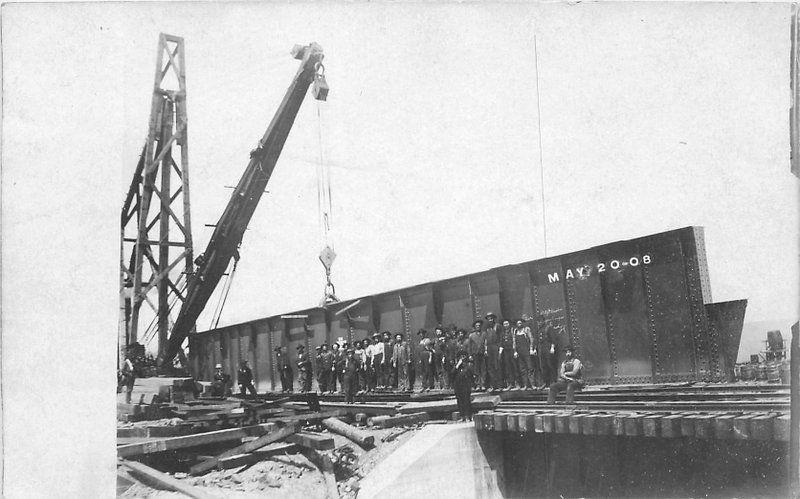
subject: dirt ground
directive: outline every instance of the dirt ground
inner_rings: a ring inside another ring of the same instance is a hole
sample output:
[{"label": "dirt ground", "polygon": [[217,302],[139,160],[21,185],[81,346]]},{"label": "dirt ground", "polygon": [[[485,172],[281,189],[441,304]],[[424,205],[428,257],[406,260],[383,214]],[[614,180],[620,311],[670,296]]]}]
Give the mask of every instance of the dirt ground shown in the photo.
[{"label": "dirt ground", "polygon": [[[276,455],[254,464],[226,470],[215,470],[198,477],[189,476],[183,473],[177,473],[170,475],[187,483],[201,488],[211,495],[228,498],[238,498],[263,497],[267,494],[271,497],[312,499],[325,497],[325,483],[322,473],[301,453],[285,453]],[[414,427],[390,442],[382,442],[381,438],[398,431],[399,428],[367,430],[375,436],[375,447],[366,451],[345,437],[325,431],[321,433],[333,437],[336,448],[349,446],[358,459],[354,475],[348,476],[337,472],[337,482],[340,497],[356,497],[358,488],[358,480],[366,475],[379,463],[415,434],[418,428]],[[140,483],[136,483],[119,496],[122,497],[147,497],[160,498],[185,497],[179,493],[154,489]]]}]

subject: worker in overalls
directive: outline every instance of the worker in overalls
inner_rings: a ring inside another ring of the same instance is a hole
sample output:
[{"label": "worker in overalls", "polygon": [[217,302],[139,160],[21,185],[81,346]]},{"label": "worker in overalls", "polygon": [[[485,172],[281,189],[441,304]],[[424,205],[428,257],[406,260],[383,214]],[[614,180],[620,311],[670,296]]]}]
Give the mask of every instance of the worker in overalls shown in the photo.
[{"label": "worker in overalls", "polygon": [[472,359],[475,373],[475,388],[480,391],[485,390],[487,386],[486,371],[486,353],[487,349],[486,342],[486,333],[482,329],[483,321],[479,319],[473,322],[473,330],[469,335],[468,343],[469,347],[468,353]]},{"label": "worker in overalls", "polygon": [[514,355],[514,331],[510,321],[505,318],[502,322],[500,345],[499,354],[500,354],[501,380],[501,388],[506,389],[512,389],[516,386],[517,378],[516,362]]},{"label": "worker in overalls", "polygon": [[395,335],[395,342],[393,348],[392,363],[393,367],[397,372],[397,388],[400,392],[404,392],[408,391],[408,371],[411,360],[411,349],[407,341],[405,341],[402,334],[400,333]]},{"label": "worker in overalls", "polygon": [[488,312],[485,317],[487,324],[485,329],[486,347],[485,351],[486,359],[486,369],[488,380],[484,383],[487,388],[490,386],[495,390],[499,390],[502,384],[501,375],[500,350],[502,339],[502,328],[497,322],[497,316],[492,312]]},{"label": "worker in overalls", "polygon": [[532,389],[532,383],[535,383],[533,357],[534,353],[533,346],[533,336],[530,328],[525,325],[523,319],[518,319],[514,328],[513,345],[514,358],[517,366],[517,382],[518,386],[528,389]]},{"label": "worker in overalls", "polygon": [[308,355],[306,354],[304,345],[297,345],[297,355],[296,362],[298,369],[299,375],[300,393],[307,393],[311,391],[313,370],[311,361]]},{"label": "worker in overalls", "polygon": [[342,387],[345,397],[345,401],[348,405],[354,403],[354,397],[357,387],[357,383],[358,363],[355,358],[353,349],[347,349],[345,355],[344,361],[341,368],[342,380]]},{"label": "worker in overalls", "polygon": [[565,358],[559,369],[558,381],[550,385],[548,396],[548,404],[554,404],[559,391],[566,390],[566,403],[570,404],[574,402],[574,391],[583,387],[582,364],[574,355],[574,350],[572,346],[567,346],[564,350]]}]

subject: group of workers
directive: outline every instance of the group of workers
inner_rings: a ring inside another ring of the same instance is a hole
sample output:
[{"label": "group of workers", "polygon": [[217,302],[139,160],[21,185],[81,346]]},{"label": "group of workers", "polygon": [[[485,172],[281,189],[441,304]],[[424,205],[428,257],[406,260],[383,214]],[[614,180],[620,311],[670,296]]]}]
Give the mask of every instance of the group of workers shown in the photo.
[{"label": "group of workers", "polygon": [[[334,393],[339,387],[348,403],[352,403],[356,394],[377,391],[413,391],[417,378],[421,379],[422,391],[434,389],[454,389],[462,417],[470,418],[469,397],[470,391],[501,390],[517,388],[528,389],[550,387],[548,401],[554,404],[557,393],[565,389],[568,402],[572,402],[575,390],[582,386],[582,367],[571,346],[563,346],[563,352],[558,352],[558,330],[540,314],[535,321],[526,316],[513,322],[506,319],[499,323],[497,315],[489,311],[483,319],[474,320],[470,332],[452,325],[446,328],[438,325],[431,336],[423,328],[414,342],[399,333],[393,335],[387,331],[350,344],[346,341],[316,346],[314,357],[305,352],[305,345],[298,345],[295,363],[301,392],[312,392],[312,378],[316,378],[319,393]],[[275,360],[283,392],[293,392],[293,368],[284,347],[275,347]],[[242,396],[248,391],[255,395],[252,372],[246,362],[242,360],[237,379]],[[222,395],[230,384],[230,377],[222,372],[222,366],[218,363],[211,392]],[[355,331],[350,327],[350,338],[354,337]],[[565,359],[558,366],[557,358]]]}]

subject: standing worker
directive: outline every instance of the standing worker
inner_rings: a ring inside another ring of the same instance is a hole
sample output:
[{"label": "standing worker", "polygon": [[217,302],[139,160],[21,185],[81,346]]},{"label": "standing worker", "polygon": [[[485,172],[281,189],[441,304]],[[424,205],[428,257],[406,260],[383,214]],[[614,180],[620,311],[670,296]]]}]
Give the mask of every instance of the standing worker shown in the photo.
[{"label": "standing worker", "polygon": [[248,365],[248,361],[243,359],[240,363],[240,367],[237,374],[237,380],[240,390],[240,395],[245,396],[247,391],[255,398],[257,398],[257,392],[253,384],[253,375],[252,371]]},{"label": "standing worker", "polygon": [[281,381],[282,392],[286,392],[291,393],[293,390],[293,372],[290,363],[281,346],[278,346],[274,349],[276,357],[276,365],[278,369]]},{"label": "standing worker", "polygon": [[565,355],[565,359],[561,364],[559,371],[559,380],[550,385],[548,396],[548,404],[554,404],[557,396],[560,391],[566,389],[566,403],[569,404],[573,403],[575,390],[583,387],[582,375],[583,367],[579,359],[574,357],[574,350],[572,346],[568,346],[564,348]]},{"label": "standing worker", "polygon": [[407,342],[404,339],[402,334],[399,333],[395,335],[396,340],[393,349],[392,364],[397,371],[398,389],[400,392],[404,392],[408,391],[408,372],[411,361],[411,349]]},{"label": "standing worker", "polygon": [[125,388],[125,403],[130,404],[131,402],[132,393],[136,378],[135,369],[131,358],[131,354],[127,352],[122,367],[122,376],[121,383]]},{"label": "standing worker", "polygon": [[499,389],[501,385],[500,346],[502,339],[502,330],[499,324],[497,324],[497,316],[492,312],[488,312],[485,317],[487,324],[485,331],[485,335],[486,347],[485,351],[486,359],[486,370],[488,379],[485,385],[488,389],[489,386],[495,390]]},{"label": "standing worker", "polygon": [[421,358],[421,362],[423,371],[422,392],[433,389],[434,385],[435,359],[435,354],[433,350],[433,341],[429,338],[423,339],[421,344],[423,348]]},{"label": "standing worker", "polygon": [[468,342],[469,346],[468,352],[473,361],[475,373],[476,390],[485,390],[487,385],[486,372],[486,333],[482,329],[482,320],[478,319],[473,322],[473,331],[470,333]]},{"label": "standing worker", "polygon": [[333,368],[334,364],[333,359],[333,354],[328,349],[328,344],[324,342],[321,346],[321,351],[318,362],[318,380],[320,394],[328,393],[330,386],[330,380],[333,376]]},{"label": "standing worker", "polygon": [[342,377],[342,387],[345,397],[345,403],[350,404],[354,404],[354,396],[357,386],[357,381],[358,363],[354,356],[354,350],[350,349],[346,349],[344,362],[341,369]]},{"label": "standing worker", "polygon": [[338,375],[339,374],[338,370],[340,358],[340,345],[336,342],[331,343],[331,349],[332,365],[329,371],[330,372],[328,381],[329,393],[335,393],[336,391]]},{"label": "standing worker", "polygon": [[525,326],[522,319],[518,319],[514,330],[513,343],[514,358],[517,365],[517,382],[520,387],[524,385],[525,389],[531,389],[534,375],[533,356],[534,354],[532,333],[529,327]]},{"label": "standing worker", "polygon": [[535,336],[537,343],[534,348],[534,351],[538,361],[539,375],[539,388],[545,388],[557,380],[555,348],[556,336],[557,334],[549,320],[548,322],[542,314],[537,315],[537,332]]},{"label": "standing worker", "polygon": [[296,362],[298,369],[299,375],[300,393],[308,393],[311,389],[313,371],[310,358],[305,352],[305,348],[302,344],[297,346],[297,355]]},{"label": "standing worker", "polygon": [[504,389],[511,389],[515,388],[517,380],[516,363],[514,353],[514,331],[509,320],[504,318],[502,325],[500,347],[499,351],[501,364],[502,375],[501,387]]},{"label": "standing worker", "polygon": [[472,367],[468,361],[467,353],[463,350],[458,352],[458,359],[453,369],[453,386],[457,402],[460,419],[461,421],[472,420],[471,391],[473,383],[474,373]]},{"label": "standing worker", "polygon": [[380,390],[385,386],[385,380],[384,371],[386,362],[384,344],[381,340],[381,335],[376,332],[373,336],[374,343],[373,348],[372,367],[374,372],[376,388]]}]

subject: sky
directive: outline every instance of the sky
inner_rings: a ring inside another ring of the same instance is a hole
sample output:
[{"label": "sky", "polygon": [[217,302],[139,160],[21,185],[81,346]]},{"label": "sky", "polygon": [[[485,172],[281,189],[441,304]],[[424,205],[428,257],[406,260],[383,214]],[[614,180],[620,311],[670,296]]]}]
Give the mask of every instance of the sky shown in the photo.
[{"label": "sky", "polygon": [[[99,379],[114,371],[118,303],[119,211],[146,134],[158,34],[163,31],[186,39],[192,218],[196,254],[201,252],[231,193],[223,186],[236,184],[298,66],[288,53],[294,44],[316,41],[323,47],[330,93],[327,103],[304,102],[269,185],[242,243],[240,265],[219,324],[224,325],[314,306],[323,295],[324,271],[316,257],[324,244],[318,224],[316,171],[320,156],[330,169],[333,212],[331,238],[338,256],[332,274],[339,298],[355,297],[691,225],[704,226],[713,300],[749,299],[746,321],[794,322],[798,316],[798,180],[789,173],[789,6],[785,4],[334,3],[3,4],[2,294],[4,429],[23,433],[15,418],[47,424],[49,404],[74,407],[75,394],[104,401],[106,384],[71,381],[70,390],[33,396],[38,383],[28,375],[31,361],[60,359],[78,350],[88,379]],[[44,486],[59,462],[36,454],[6,465],[6,476],[40,476]],[[79,426],[65,426],[63,437],[77,442],[76,476],[96,470]],[[75,409],[70,417],[91,421],[93,413],[114,410],[101,404]],[[92,490],[74,478],[56,483],[89,496]],[[7,452],[22,452],[31,441],[6,440]],[[197,326],[205,330],[211,319],[207,312]],[[547,231],[545,253],[542,193]],[[113,454],[105,462],[113,477]]]}]

